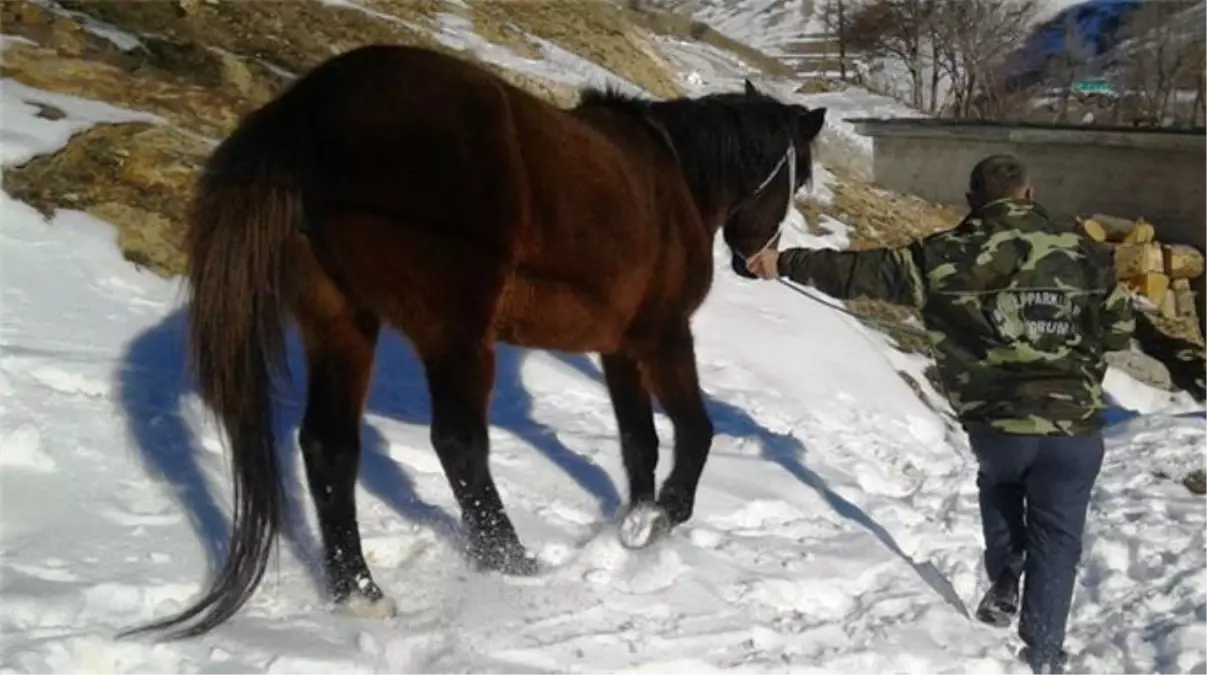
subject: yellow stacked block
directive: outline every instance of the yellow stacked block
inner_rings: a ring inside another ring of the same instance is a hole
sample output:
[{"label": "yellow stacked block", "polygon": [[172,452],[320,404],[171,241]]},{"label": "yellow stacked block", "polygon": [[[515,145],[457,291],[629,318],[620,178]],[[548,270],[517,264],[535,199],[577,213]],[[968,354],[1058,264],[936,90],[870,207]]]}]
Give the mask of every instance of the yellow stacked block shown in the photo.
[{"label": "yellow stacked block", "polygon": [[1139,219],[1126,234],[1123,239],[1123,243],[1136,244],[1145,244],[1155,242],[1155,229],[1152,224]]},{"label": "yellow stacked block", "polygon": [[1180,279],[1195,279],[1204,273],[1204,255],[1192,246],[1180,244],[1162,245],[1162,251],[1164,259],[1164,265],[1166,272],[1171,278]]},{"label": "yellow stacked block", "polygon": [[1161,247],[1155,244],[1119,244],[1114,251],[1117,279],[1129,279],[1136,278],[1149,273],[1163,273],[1165,268],[1163,253]]},{"label": "yellow stacked block", "polygon": [[1171,299],[1174,294],[1168,294],[1171,279],[1163,273],[1147,273],[1128,279],[1128,285],[1138,292],[1143,294],[1160,307],[1168,295]]},{"label": "yellow stacked block", "polygon": [[1096,212],[1091,217],[1077,219],[1079,229],[1093,242],[1111,252],[1114,257],[1117,280],[1152,303],[1143,303],[1169,320],[1194,326],[1194,332],[1198,332],[1197,308],[1195,295],[1190,286],[1190,280],[1201,277],[1207,269],[1204,253],[1195,247],[1183,244],[1168,244],[1158,241],[1155,225],[1141,217],[1133,220]]},{"label": "yellow stacked block", "polygon": [[1178,317],[1184,319],[1192,319],[1197,320],[1195,301],[1194,295],[1191,289],[1189,280],[1184,278],[1172,279],[1169,295],[1174,296],[1175,312]]},{"label": "yellow stacked block", "polygon": [[1086,235],[1096,242],[1106,242],[1108,238],[1108,233],[1102,224],[1092,218],[1087,218],[1080,222],[1081,228]]}]

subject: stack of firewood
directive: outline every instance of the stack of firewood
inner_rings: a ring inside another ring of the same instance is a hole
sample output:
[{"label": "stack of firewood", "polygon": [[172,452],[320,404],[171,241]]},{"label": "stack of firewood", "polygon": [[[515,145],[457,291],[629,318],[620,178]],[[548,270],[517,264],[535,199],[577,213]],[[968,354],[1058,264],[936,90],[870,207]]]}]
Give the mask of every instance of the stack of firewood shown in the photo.
[{"label": "stack of firewood", "polygon": [[1170,320],[1189,321],[1198,324],[1193,292],[1190,287],[1190,281],[1204,274],[1205,268],[1204,254],[1194,247],[1183,244],[1164,244],[1157,241],[1154,225],[1141,218],[1134,221],[1102,214],[1095,214],[1088,218],[1080,219],[1080,226],[1087,236],[1110,247],[1114,255],[1117,279],[1152,302],[1162,316]]}]

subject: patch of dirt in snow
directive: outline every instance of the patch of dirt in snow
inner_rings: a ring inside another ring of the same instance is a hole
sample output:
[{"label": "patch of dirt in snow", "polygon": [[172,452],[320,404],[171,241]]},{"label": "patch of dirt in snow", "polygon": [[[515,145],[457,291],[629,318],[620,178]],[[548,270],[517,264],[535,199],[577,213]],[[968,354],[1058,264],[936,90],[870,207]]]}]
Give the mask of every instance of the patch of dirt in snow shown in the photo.
[{"label": "patch of dirt in snow", "polygon": [[3,53],[0,75],[21,84],[44,91],[101,101],[116,107],[149,113],[184,130],[212,138],[221,138],[232,130],[240,117],[252,108],[253,103],[234,94],[232,89],[217,86],[212,90],[171,82],[151,76],[133,76],[121,67],[104,61],[65,56],[51,48],[19,43],[8,43]]},{"label": "patch of dirt in snow", "polygon": [[480,2],[469,5],[475,27],[492,26],[491,31],[480,34],[488,38],[494,35],[502,35],[508,44],[528,57],[540,56],[542,51],[524,35],[529,34],[553,42],[578,57],[586,59],[641,87],[657,98],[663,98],[680,95],[684,92],[672,69],[654,43],[648,31],[633,23],[622,8],[607,2],[587,1],[568,3],[554,3],[522,0],[513,2]]},{"label": "patch of dirt in snow", "polygon": [[832,200],[817,205],[817,211],[848,224],[851,248],[858,250],[905,245],[911,241],[954,227],[962,219],[964,212],[951,206],[929,202],[917,196],[899,193],[884,189],[870,182],[860,180],[839,169],[830,169],[835,178],[829,187],[833,194]]},{"label": "patch of dirt in snow", "polygon": [[[3,178],[4,188],[8,193],[33,205],[48,217],[58,208],[81,209],[115,225],[118,230],[118,244],[128,260],[163,275],[182,274],[187,260],[183,251],[183,223],[195,176],[211,149],[210,145],[168,126],[143,123],[98,125],[75,135],[61,151],[37,157],[17,169],[6,171]],[[12,91],[7,82],[5,92]]]},{"label": "patch of dirt in snow", "polygon": [[324,2],[313,0],[294,2],[275,2],[259,0],[211,3],[206,2],[192,3],[186,11],[181,11],[180,2],[126,2],[122,0],[61,0],[60,4],[66,8],[114,25],[137,35],[161,35],[174,44],[197,50],[217,48],[246,60],[260,59],[290,73],[301,73],[334,54],[365,44],[375,43],[420,45],[438,49],[443,49],[420,23],[440,2],[393,2],[378,0],[383,10],[400,10],[406,13],[394,21],[383,20],[351,2]]}]

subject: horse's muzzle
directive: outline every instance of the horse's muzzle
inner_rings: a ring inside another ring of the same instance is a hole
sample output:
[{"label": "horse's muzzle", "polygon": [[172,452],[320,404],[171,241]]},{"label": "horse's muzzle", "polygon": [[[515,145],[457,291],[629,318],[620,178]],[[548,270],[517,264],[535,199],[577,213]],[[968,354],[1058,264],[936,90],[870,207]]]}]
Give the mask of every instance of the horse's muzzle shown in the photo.
[{"label": "horse's muzzle", "polygon": [[756,275],[749,270],[743,257],[734,252],[735,253],[731,253],[731,265],[734,272],[740,276],[749,279],[758,279],[757,275]]}]

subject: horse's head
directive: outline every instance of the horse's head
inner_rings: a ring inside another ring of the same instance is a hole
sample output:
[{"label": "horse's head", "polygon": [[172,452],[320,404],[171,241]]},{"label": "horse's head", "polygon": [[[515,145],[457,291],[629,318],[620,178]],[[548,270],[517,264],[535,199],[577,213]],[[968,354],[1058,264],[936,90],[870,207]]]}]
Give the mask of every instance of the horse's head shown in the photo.
[{"label": "horse's head", "polygon": [[798,189],[812,178],[811,145],[824,124],[826,108],[809,109],[799,104],[786,104],[758,90],[747,80],[744,91],[650,102],[613,91],[585,90],[577,110],[581,112],[603,107],[625,110],[649,123],[676,159],[701,217],[712,229],[722,228],[725,241],[733,253],[734,271],[750,277],[744,261],[767,246],[776,246],[778,234]]},{"label": "horse's head", "polygon": [[809,109],[802,105],[782,103],[758,90],[747,80],[744,93],[738,98],[728,94],[742,114],[741,132],[733,141],[739,144],[725,169],[730,176],[731,199],[723,216],[723,237],[731,251],[733,271],[740,275],[753,278],[746,266],[746,260],[764,249],[777,247],[782,226],[792,207],[795,193],[812,178],[812,143],[824,125],[826,108]]}]

